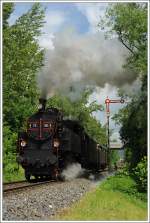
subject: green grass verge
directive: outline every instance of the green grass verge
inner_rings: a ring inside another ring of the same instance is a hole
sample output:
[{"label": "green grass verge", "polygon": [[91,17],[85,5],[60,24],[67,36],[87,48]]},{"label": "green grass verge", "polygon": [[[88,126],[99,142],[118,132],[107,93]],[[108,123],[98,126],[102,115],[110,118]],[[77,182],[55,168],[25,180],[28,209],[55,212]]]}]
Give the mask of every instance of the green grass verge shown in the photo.
[{"label": "green grass verge", "polygon": [[24,169],[21,167],[20,166],[17,172],[17,170],[15,171],[13,170],[12,172],[11,168],[9,172],[8,169],[6,172],[4,169],[3,176],[3,180],[4,184],[6,182],[18,181],[25,180],[24,173]]},{"label": "green grass verge", "polygon": [[72,207],[64,210],[60,215],[54,216],[53,220],[91,220],[106,220],[104,221],[111,220],[147,220],[147,209],[146,194],[138,193],[136,189],[136,185],[133,179],[128,176],[115,176],[108,179],[94,190],[86,194],[84,198],[78,202],[72,205]]}]

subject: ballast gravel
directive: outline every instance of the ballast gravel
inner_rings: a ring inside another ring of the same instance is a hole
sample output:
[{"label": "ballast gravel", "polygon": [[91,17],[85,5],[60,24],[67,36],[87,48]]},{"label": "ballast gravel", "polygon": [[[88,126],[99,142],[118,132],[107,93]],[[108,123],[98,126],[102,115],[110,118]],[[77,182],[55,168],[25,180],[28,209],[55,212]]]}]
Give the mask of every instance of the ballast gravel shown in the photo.
[{"label": "ballast gravel", "polygon": [[93,188],[93,186],[97,186],[91,180],[79,178],[71,181],[61,182],[43,185],[36,187],[26,189],[19,191],[15,191],[7,194],[3,196],[3,220],[8,221],[31,221],[37,220],[40,221],[49,220],[48,217],[53,216],[57,213],[62,209],[68,207],[73,203],[77,201],[87,192]]}]

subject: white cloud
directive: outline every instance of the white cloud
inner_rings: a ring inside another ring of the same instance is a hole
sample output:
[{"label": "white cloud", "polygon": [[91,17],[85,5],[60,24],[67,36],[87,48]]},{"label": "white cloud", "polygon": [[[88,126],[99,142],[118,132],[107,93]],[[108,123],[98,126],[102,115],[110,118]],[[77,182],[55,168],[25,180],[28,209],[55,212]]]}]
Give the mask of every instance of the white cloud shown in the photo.
[{"label": "white cloud", "polygon": [[44,27],[44,31],[48,33],[49,32],[54,32],[60,28],[65,21],[66,19],[66,17],[64,13],[60,11],[49,11],[51,12],[47,13],[45,19],[46,23]]},{"label": "white cloud", "polygon": [[90,25],[89,33],[90,32],[95,32],[99,29],[97,27],[100,20],[100,17],[104,15],[107,5],[107,3],[77,3],[76,5],[79,11],[85,16],[86,16],[87,19]]},{"label": "white cloud", "polygon": [[50,34],[45,33],[47,34],[42,34],[44,35],[40,36],[39,41],[40,46],[43,48],[44,48],[52,50],[54,49],[53,39],[55,38],[54,34],[50,33]]},{"label": "white cloud", "polygon": [[42,30],[42,31],[44,34],[40,36],[39,41],[40,46],[44,48],[52,50],[54,49],[53,40],[55,37],[54,32],[59,31],[61,28],[63,24],[66,20],[66,16],[63,12],[59,11],[51,11],[46,13],[45,20],[46,22]]}]

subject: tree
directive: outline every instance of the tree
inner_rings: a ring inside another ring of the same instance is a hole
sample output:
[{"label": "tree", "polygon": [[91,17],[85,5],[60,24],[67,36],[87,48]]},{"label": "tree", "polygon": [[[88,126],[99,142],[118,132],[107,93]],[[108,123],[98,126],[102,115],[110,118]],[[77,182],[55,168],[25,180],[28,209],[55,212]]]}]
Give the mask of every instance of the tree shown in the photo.
[{"label": "tree", "polygon": [[113,3],[107,8],[106,13],[106,17],[102,20],[101,21],[100,25],[107,28],[108,29],[107,34],[113,35],[118,38],[121,43],[129,50],[130,54],[127,61],[127,65],[140,72],[141,72],[143,76],[147,71],[147,15],[147,4],[145,3]]},{"label": "tree", "polygon": [[[122,44],[128,49],[130,53],[125,65],[129,68],[131,68],[137,72],[137,78],[140,78],[142,83],[141,88],[139,94],[130,98],[130,101],[125,108],[121,109],[118,114],[114,115],[114,119],[122,126],[120,132],[122,140],[126,142],[131,152],[130,166],[131,168],[137,165],[137,164],[147,153],[147,3],[116,3],[111,5],[107,8],[105,20],[101,21],[101,26],[107,27],[108,33],[113,36],[117,37]],[[121,95],[124,96],[124,94]]]},{"label": "tree", "polygon": [[17,168],[15,152],[16,150],[16,141],[18,132],[21,128],[25,128],[24,123],[27,117],[35,110],[37,102],[38,94],[36,83],[36,74],[38,70],[42,65],[43,57],[43,50],[39,46],[37,38],[41,33],[41,28],[44,22],[44,11],[39,3],[35,3],[29,11],[21,16],[17,20],[14,25],[9,25],[8,20],[14,8],[14,4],[10,3],[3,3],[3,124],[4,122],[3,129],[3,160],[5,179],[8,178],[9,179],[11,174],[16,171]]},{"label": "tree", "polygon": [[7,21],[14,9],[14,4],[12,3],[4,3],[3,6],[3,29],[7,28],[8,26],[8,21]]},{"label": "tree", "polygon": [[44,22],[44,11],[41,7],[39,3],[35,3],[29,11],[25,14],[18,18],[14,25],[10,26],[7,21],[13,8],[13,5],[9,3],[3,3],[4,16],[3,25],[3,93],[4,91],[3,98],[4,104],[3,102],[4,123],[6,122],[12,129],[18,130],[24,121],[27,116],[34,110],[36,102],[37,95],[36,78],[36,74],[38,70],[42,65],[43,57],[43,50],[39,46],[37,38],[41,33],[41,28]]}]

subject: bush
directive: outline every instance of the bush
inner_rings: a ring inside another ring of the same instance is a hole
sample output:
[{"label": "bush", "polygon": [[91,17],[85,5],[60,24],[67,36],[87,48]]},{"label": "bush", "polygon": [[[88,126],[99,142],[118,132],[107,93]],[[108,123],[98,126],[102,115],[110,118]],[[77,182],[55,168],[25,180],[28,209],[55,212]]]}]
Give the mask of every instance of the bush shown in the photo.
[{"label": "bush", "polygon": [[110,153],[110,166],[111,168],[116,167],[117,163],[119,159],[119,155],[117,150],[116,152],[115,149],[113,152],[113,149]]},{"label": "bush", "polygon": [[125,147],[125,160],[127,163],[131,163],[132,155],[132,149],[127,147],[126,149]]},{"label": "bush", "polygon": [[125,176],[121,175],[123,176],[116,175],[116,176],[109,177],[106,181],[106,186],[104,183],[105,187],[106,187],[115,191],[118,191],[123,192],[129,194],[134,194],[136,191],[136,182],[129,176]]},{"label": "bush", "polygon": [[133,169],[133,175],[138,185],[138,189],[141,191],[147,191],[147,157],[145,156],[138,164],[136,167],[136,168]]},{"label": "bush", "polygon": [[11,130],[9,126],[8,125],[4,125],[3,132],[3,176],[4,181],[8,181],[13,180],[18,173],[18,165],[16,161],[16,147],[17,133]]},{"label": "bush", "polygon": [[100,186],[107,190],[119,191],[123,193],[138,199],[145,201],[147,201],[147,194],[142,192],[139,192],[138,190],[136,181],[130,176],[125,175],[121,174],[121,175],[116,174],[115,176],[111,176]]},{"label": "bush", "polygon": [[128,163],[125,163],[123,167],[121,169],[116,172],[116,176],[117,175],[121,177],[122,175],[122,177],[127,176],[129,176],[130,175],[129,170],[129,168]]}]

